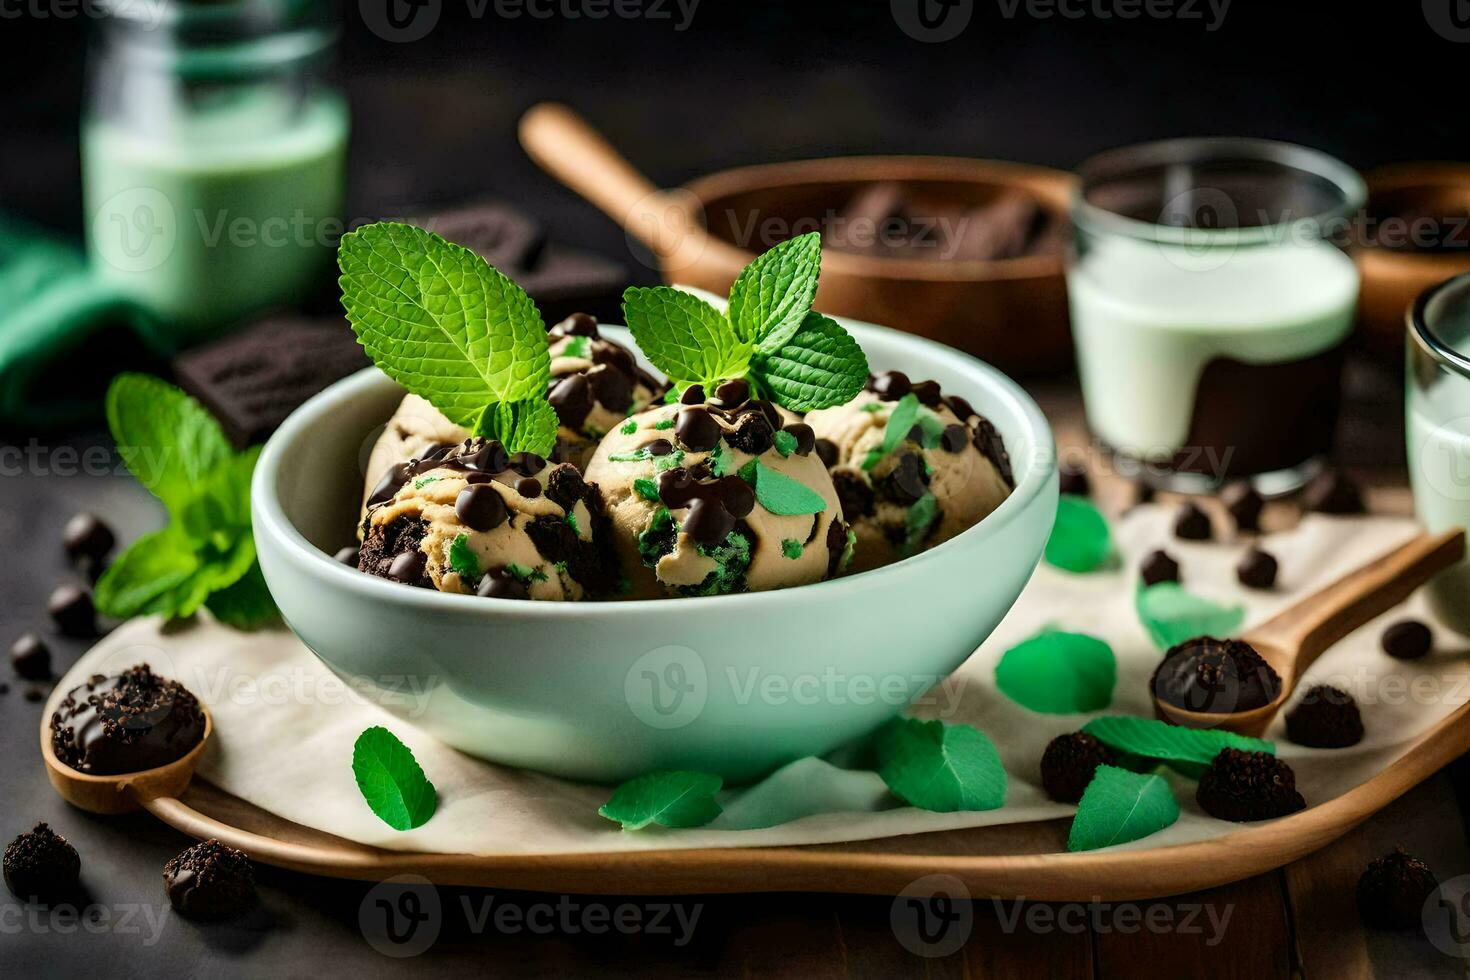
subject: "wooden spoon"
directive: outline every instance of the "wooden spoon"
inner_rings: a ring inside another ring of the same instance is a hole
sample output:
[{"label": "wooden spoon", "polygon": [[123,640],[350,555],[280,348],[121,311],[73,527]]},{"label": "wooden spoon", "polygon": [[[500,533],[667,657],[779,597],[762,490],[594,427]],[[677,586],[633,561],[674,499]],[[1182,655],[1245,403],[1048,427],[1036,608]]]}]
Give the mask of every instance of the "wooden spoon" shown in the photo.
[{"label": "wooden spoon", "polygon": [[1401,602],[1439,572],[1459,562],[1465,555],[1465,531],[1457,529],[1437,534],[1423,533],[1399,548],[1350,573],[1242,636],[1281,677],[1280,693],[1272,702],[1254,709],[1228,713],[1192,712],[1153,698],[1158,717],[1189,728],[1223,728],[1246,736],[1259,737],[1292,693],[1302,674],[1333,644]]},{"label": "wooden spoon", "polygon": [[40,736],[42,754],[52,786],[67,802],[87,812],[108,815],[132,812],[157,799],[178,798],[191,782],[197,762],[212,733],[212,718],[208,710],[200,704],[206,726],[199,743],[180,759],[163,766],[138,772],[112,775],[89,775],[71,768],[56,756],[51,743],[50,712],[46,712],[42,720]]}]

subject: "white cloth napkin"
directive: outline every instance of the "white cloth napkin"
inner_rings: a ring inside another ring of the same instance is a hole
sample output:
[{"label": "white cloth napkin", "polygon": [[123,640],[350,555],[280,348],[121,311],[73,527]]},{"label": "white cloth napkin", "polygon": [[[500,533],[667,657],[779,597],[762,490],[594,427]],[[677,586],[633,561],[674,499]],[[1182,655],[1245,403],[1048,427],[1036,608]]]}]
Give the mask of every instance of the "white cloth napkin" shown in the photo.
[{"label": "white cloth napkin", "polygon": [[[1233,570],[1247,543],[1190,543],[1171,537],[1172,509],[1141,506],[1113,525],[1121,560],[1116,570],[1076,576],[1043,565],[994,635],[914,713],[979,726],[997,743],[1009,775],[1008,803],[997,811],[940,814],[899,805],[873,772],[849,770],[820,759],[801,759],[752,786],[722,792],[723,815],[705,828],[623,832],[596,813],[611,790],[484,763],[444,746],[351,693],[289,632],[237,633],[209,621],[165,629],[158,620],[135,620],[114,631],[79,661],[53,693],[53,703],[88,676],[148,661],[159,673],[176,678],[210,706],[216,729],[198,775],[222,789],[291,821],[363,843],[396,850],[482,854],[578,852],[826,843],[1064,817],[1073,809],[1050,801],[1039,786],[1038,760],[1051,737],[1079,728],[1089,716],[1036,714],[1007,699],[994,687],[994,666],[1006,649],[1049,625],[1099,636],[1113,646],[1120,667],[1111,712],[1151,716],[1147,682],[1159,659],[1133,609],[1137,561],[1152,548],[1164,546],[1180,561],[1185,587],[1212,600],[1246,605],[1248,626],[1412,537],[1416,527],[1404,518],[1308,518],[1292,531],[1266,537],[1261,544],[1281,561],[1277,590],[1253,593],[1236,584]],[[1325,802],[1360,784],[1400,756],[1415,737],[1465,701],[1470,690],[1470,642],[1436,625],[1437,652],[1418,664],[1393,661],[1380,651],[1377,638],[1386,622],[1407,615],[1433,622],[1418,598],[1329,650],[1302,683],[1332,682],[1354,693],[1362,710],[1367,735],[1357,747],[1339,750],[1309,750],[1287,743],[1279,718],[1270,736],[1293,766],[1308,806]],[[386,725],[410,746],[439,793],[438,811],[424,826],[401,834],[371,814],[356,788],[350,765],[355,737],[372,725]],[[1171,776],[1184,813],[1175,826],[1126,848],[1149,847],[1213,837],[1237,827],[1205,816],[1194,802],[1194,782]]]}]

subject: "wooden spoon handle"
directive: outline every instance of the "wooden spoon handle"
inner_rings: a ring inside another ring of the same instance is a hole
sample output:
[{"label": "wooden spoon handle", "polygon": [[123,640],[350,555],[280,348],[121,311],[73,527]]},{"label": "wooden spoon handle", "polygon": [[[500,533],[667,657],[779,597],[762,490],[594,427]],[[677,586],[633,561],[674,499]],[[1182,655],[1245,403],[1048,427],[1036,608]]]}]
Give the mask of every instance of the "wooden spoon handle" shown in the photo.
[{"label": "wooden spoon handle", "polygon": [[1422,533],[1408,543],[1353,572],[1250,631],[1245,640],[1285,651],[1297,650],[1292,680],[1300,676],[1326,649],[1367,622],[1394,607],[1436,574],[1461,560],[1465,553],[1465,533],[1461,528],[1437,534]]}]

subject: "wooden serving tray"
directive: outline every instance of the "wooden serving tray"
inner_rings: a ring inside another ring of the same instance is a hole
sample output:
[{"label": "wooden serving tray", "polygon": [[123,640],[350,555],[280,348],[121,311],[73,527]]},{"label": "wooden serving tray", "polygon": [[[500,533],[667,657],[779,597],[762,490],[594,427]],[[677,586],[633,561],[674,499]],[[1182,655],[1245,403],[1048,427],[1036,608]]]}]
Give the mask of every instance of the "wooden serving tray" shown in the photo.
[{"label": "wooden serving tray", "polygon": [[1276,821],[1242,828],[1212,840],[1162,847],[1072,854],[1064,852],[1069,820],[986,827],[839,844],[757,848],[697,849],[554,855],[539,854],[461,855],[389,851],[353,842],[282,819],[197,779],[179,798],[161,798],[145,803],[146,808],[169,825],[198,839],[216,838],[267,864],[318,875],[371,881],[412,873],[438,884],[577,893],[633,895],[791,891],[893,895],[924,875],[945,874],[959,878],[974,896],[1047,901],[1118,901],[1151,898],[1211,888],[1281,867],[1325,846],[1470,749],[1470,706],[1467,702],[1423,735],[1407,752],[1367,782],[1330,801]]}]

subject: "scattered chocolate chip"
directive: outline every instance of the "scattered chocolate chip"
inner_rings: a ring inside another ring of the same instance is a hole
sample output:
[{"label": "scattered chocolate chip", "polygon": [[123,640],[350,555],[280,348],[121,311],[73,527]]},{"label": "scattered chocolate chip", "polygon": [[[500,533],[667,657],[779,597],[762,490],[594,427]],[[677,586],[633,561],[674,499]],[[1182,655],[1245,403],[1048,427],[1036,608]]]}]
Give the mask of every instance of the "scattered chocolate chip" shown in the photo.
[{"label": "scattered chocolate chip", "polygon": [[78,586],[68,584],[57,587],[48,598],[48,613],[59,631],[64,635],[74,637],[91,637],[97,634],[96,612],[90,592]]},{"label": "scattered chocolate chip", "polygon": [[1338,688],[1327,685],[1316,685],[1307,690],[1285,717],[1287,734],[1291,741],[1302,746],[1321,748],[1340,748],[1356,744],[1363,738],[1364,730],[1359,710],[1352,696]]},{"label": "scattered chocolate chip", "polygon": [[1134,484],[1135,496],[1135,505],[1139,505],[1151,503],[1155,499],[1156,491],[1152,485],[1142,481],[1139,481]]},{"label": "scattered chocolate chip", "polygon": [[356,568],[358,566],[360,557],[360,549],[355,546],[346,546],[336,552],[334,556],[334,560],[346,565]]},{"label": "scattered chocolate chip", "polygon": [[583,336],[595,339],[599,337],[598,322],[595,317],[583,312],[577,312],[570,315],[552,327],[549,332],[559,337],[574,336]]},{"label": "scattered chocolate chip", "polygon": [[1259,590],[1268,590],[1274,587],[1278,571],[1278,562],[1273,556],[1257,547],[1249,549],[1236,567],[1237,578],[1242,585],[1248,588]]},{"label": "scattered chocolate chip", "polygon": [[929,407],[934,407],[940,405],[942,398],[941,388],[937,381],[931,380],[923,380],[912,384],[911,390],[922,404]]},{"label": "scattered chocolate chip", "polygon": [[795,454],[803,457],[809,455],[815,447],[816,439],[813,429],[805,423],[797,422],[786,426],[783,430],[795,439]]},{"label": "scattered chocolate chip", "polygon": [[774,431],[768,420],[761,414],[757,413],[742,414],[738,419],[733,430],[725,436],[727,442],[732,448],[753,456],[760,456],[773,446]]},{"label": "scattered chocolate chip", "polygon": [[539,497],[542,492],[542,485],[540,481],[533,477],[525,477],[516,481],[515,486],[516,492],[525,498],[532,499]]},{"label": "scattered chocolate chip", "polygon": [[84,512],[73,516],[64,527],[62,538],[66,553],[73,559],[99,563],[104,560],[115,544],[115,536],[109,527],[93,514]]},{"label": "scattered chocolate chip", "polygon": [[829,440],[824,438],[818,438],[815,442],[815,450],[823,465],[829,469],[836,465],[839,454],[837,446]]},{"label": "scattered chocolate chip", "polygon": [[187,917],[198,920],[215,921],[236,917],[252,908],[257,900],[253,867],[245,853],[211,838],[189,848],[170,860],[163,869],[164,886],[172,907]]},{"label": "scattered chocolate chip", "polygon": [[941,434],[940,445],[945,451],[958,454],[969,444],[970,438],[969,430],[963,425],[957,424],[952,424],[945,427]]},{"label": "scattered chocolate chip", "polygon": [[1430,652],[1433,642],[1432,632],[1426,624],[1416,620],[1404,620],[1388,626],[1381,635],[1381,646],[1384,652],[1391,657],[1401,660],[1412,660],[1422,658]]},{"label": "scattered chocolate chip", "polygon": [[1099,765],[1115,763],[1115,754],[1108,746],[1092,735],[1080,731],[1056,736],[1046,747],[1040,765],[1042,784],[1049,796],[1058,802],[1075,803],[1079,801]]},{"label": "scattered chocolate chip", "polygon": [[746,381],[739,379],[734,379],[721,383],[715,390],[715,399],[722,407],[733,408],[743,404],[750,399],[750,387]]},{"label": "scattered chocolate chip", "polygon": [[697,543],[706,546],[714,545],[724,540],[735,527],[736,519],[720,501],[706,498],[698,498],[690,504],[685,518],[679,528]]},{"label": "scattered chocolate chip", "polygon": [[722,437],[722,431],[719,424],[707,408],[700,406],[692,406],[679,410],[675,424],[675,434],[681,444],[690,451],[701,452],[714,449]]},{"label": "scattered chocolate chip", "polygon": [[875,392],[882,401],[899,401],[912,390],[912,385],[907,375],[898,371],[889,371],[874,377],[868,386],[869,390]]},{"label": "scattered chocolate chip", "polygon": [[1062,462],[1059,466],[1060,493],[1079,496],[1088,496],[1091,490],[1089,477],[1085,469],[1081,467]]},{"label": "scattered chocolate chip", "polygon": [[1240,640],[1199,637],[1177,645],[1169,650],[1153,675],[1151,686],[1155,696],[1162,702],[1193,712],[1224,713],[1254,709],[1273,702],[1280,692],[1280,678],[1250,645]]},{"label": "scattered chocolate chip", "polygon": [[0,682],[0,696],[7,695],[10,690],[9,684],[4,682]]},{"label": "scattered chocolate chip", "polygon": [[[493,484],[477,484],[464,487],[457,496],[455,506],[456,515],[462,524],[474,530],[483,532],[492,530],[505,522],[508,516],[506,505],[500,493]],[[398,577],[390,571],[390,577]]]},{"label": "scattered chocolate chip", "polygon": [[993,424],[982,416],[975,425],[973,440],[977,448],[996,468],[1002,479],[1008,487],[1014,488],[1015,484],[1012,465],[1002,437]]},{"label": "scattered chocolate chip", "polygon": [[17,676],[29,680],[43,680],[51,677],[51,655],[49,649],[39,635],[33,632],[24,634],[12,644],[9,653],[12,666]]},{"label": "scattered chocolate chip", "polygon": [[1208,515],[1197,505],[1192,502],[1188,502],[1182,505],[1175,519],[1174,532],[1177,537],[1186,540],[1209,540],[1212,536],[1212,526]]},{"label": "scattered chocolate chip", "polygon": [[427,557],[420,551],[407,551],[394,558],[388,568],[388,577],[399,582],[412,584],[419,581],[426,571]]},{"label": "scattered chocolate chip", "polygon": [[163,766],[185,756],[204,737],[205,719],[196,697],[177,682],[156,676],[145,663],[113,677],[94,676],[68,693],[50,719],[52,747],[58,759],[75,770],[92,775],[111,775],[138,772]]},{"label": "scattered chocolate chip", "polygon": [[1430,868],[1421,860],[1408,854],[1401,846],[1393,852],[1371,861],[1359,879],[1356,891],[1357,903],[1361,917],[1367,925],[1385,929],[1403,929],[1421,926],[1423,919],[1424,907],[1439,885]]},{"label": "scattered chocolate chip", "polygon": [[23,696],[26,701],[32,703],[41,703],[45,698],[47,693],[45,689],[39,685],[35,684],[31,684],[26,687]]},{"label": "scattered chocolate chip", "polygon": [[857,472],[847,469],[839,469],[832,472],[834,485],[844,518],[849,522],[854,522],[863,517],[873,515],[876,502],[874,491],[865,478]]},{"label": "scattered chocolate chip", "polygon": [[1140,567],[1140,576],[1142,581],[1147,587],[1164,582],[1180,582],[1180,566],[1168,553],[1161,549],[1156,549],[1145,558]]},{"label": "scattered chocolate chip", "polygon": [[699,384],[691,384],[681,394],[679,400],[680,404],[687,405],[697,405],[706,403],[707,399],[703,386]]},{"label": "scattered chocolate chip", "polygon": [[1269,752],[1251,752],[1227,748],[1220,751],[1200,778],[1196,798],[1202,809],[1211,816],[1235,822],[1247,822],[1284,816],[1305,808],[1305,801],[1296,789],[1294,771],[1284,762]]},{"label": "scattered chocolate chip", "polygon": [[494,571],[484,576],[477,590],[477,595],[481,597],[512,599],[529,599],[528,586],[502,569]]},{"label": "scattered chocolate chip", "polygon": [[1307,510],[1326,514],[1343,515],[1362,514],[1365,510],[1361,492],[1356,484],[1339,470],[1329,468],[1313,479],[1304,492],[1303,505]]},{"label": "scattered chocolate chip", "polygon": [[1221,500],[1232,517],[1238,531],[1252,533],[1260,531],[1259,521],[1264,505],[1264,499],[1251,484],[1245,481],[1237,481],[1227,486],[1221,493]]},{"label": "scattered chocolate chip", "polygon": [[37,824],[33,830],[19,835],[6,846],[3,857],[3,875],[6,885],[15,896],[23,901],[49,902],[70,897],[77,889],[80,867],[79,854],[66,838],[56,834],[45,822]]},{"label": "scattered chocolate chip", "polygon": [[948,395],[943,397],[942,402],[947,405],[961,422],[966,422],[971,418],[980,415],[967,400],[961,396],[955,395]]}]

